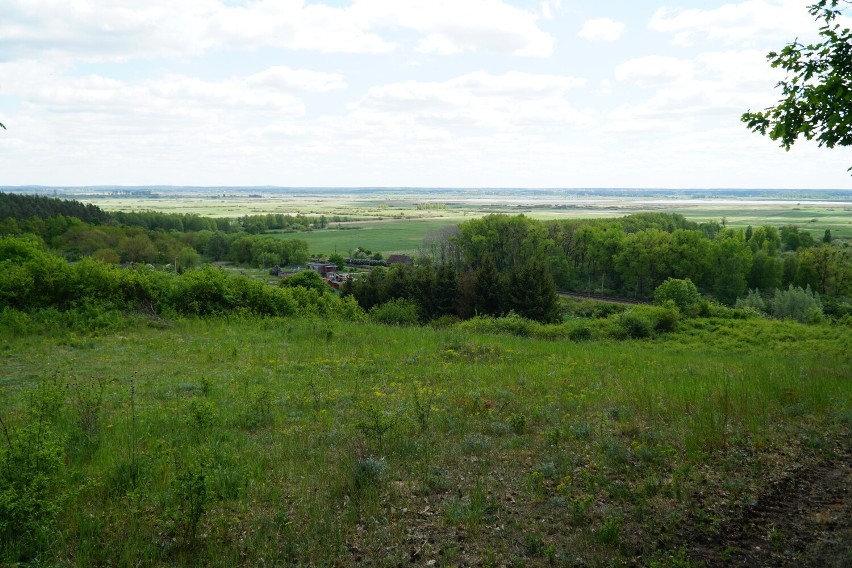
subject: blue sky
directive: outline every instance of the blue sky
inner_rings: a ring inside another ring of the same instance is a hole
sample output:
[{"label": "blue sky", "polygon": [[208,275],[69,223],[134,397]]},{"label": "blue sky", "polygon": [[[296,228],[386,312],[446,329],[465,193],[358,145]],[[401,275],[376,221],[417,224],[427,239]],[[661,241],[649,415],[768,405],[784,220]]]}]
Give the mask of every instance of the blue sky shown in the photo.
[{"label": "blue sky", "polygon": [[176,184],[211,185],[496,187],[851,188],[849,148],[829,150],[801,141],[787,154],[772,141],[748,132],[738,119],[744,110],[764,108],[777,100],[774,84],[783,76],[768,66],[764,54],[795,38],[815,39],[817,26],[807,12],[808,0],[747,0],[736,2],[686,0],[593,2],[574,0],[255,0],[0,0],[0,119],[9,129],[0,133],[0,185]]}]

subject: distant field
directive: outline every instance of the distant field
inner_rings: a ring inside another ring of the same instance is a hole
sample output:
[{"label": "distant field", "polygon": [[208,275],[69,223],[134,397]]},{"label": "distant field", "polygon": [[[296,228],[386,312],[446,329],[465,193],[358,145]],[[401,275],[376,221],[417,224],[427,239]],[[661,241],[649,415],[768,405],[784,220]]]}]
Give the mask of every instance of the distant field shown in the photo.
[{"label": "distant field", "polygon": [[812,236],[821,238],[826,228],[830,230],[834,238],[852,242],[852,207],[846,206],[820,207],[805,204],[793,208],[771,207],[736,207],[730,206],[722,207],[702,206],[696,209],[672,209],[692,220],[698,221],[726,219],[728,226],[737,227],[756,226],[766,224],[777,226],[792,224],[814,233]]},{"label": "distant field", "polygon": [[357,247],[374,251],[379,251],[385,254],[392,253],[412,254],[416,252],[427,233],[461,222],[462,218],[424,219],[357,222],[340,225],[346,229],[337,229],[338,224],[332,224],[333,228],[308,232],[284,233],[277,235],[281,238],[297,238],[307,240],[310,254],[332,254],[336,252],[345,255],[351,250]]},{"label": "distant field", "polygon": [[130,211],[151,210],[176,213],[191,213],[216,217],[238,217],[246,215],[274,213],[339,216],[365,220],[342,225],[346,230],[335,229],[300,233],[284,233],[281,238],[301,238],[308,241],[311,253],[344,253],[357,246],[385,253],[413,253],[429,231],[491,213],[522,214],[539,219],[616,217],[641,212],[670,212],[679,213],[694,221],[725,221],[729,227],[796,224],[820,239],[827,228],[835,238],[852,243],[852,206],[849,201],[833,203],[791,199],[785,201],[744,197],[741,204],[734,198],[673,199],[671,195],[587,199],[583,196],[565,196],[528,191],[515,195],[505,192],[492,195],[485,192],[473,199],[463,193],[455,197],[449,190],[438,194],[401,189],[397,192],[354,190],[299,192],[280,191],[254,195],[202,192],[152,198],[138,197],[91,197],[83,199],[105,209]]},{"label": "distant field", "polygon": [[[311,254],[330,254],[336,252],[344,254],[355,246],[385,253],[414,253],[428,232],[481,216],[481,212],[472,213],[467,217],[447,217],[436,219],[415,219],[354,222],[340,225],[347,228],[343,230],[334,228],[316,231],[280,234],[281,238],[299,238],[308,241]],[[839,208],[804,207],[794,210],[775,207],[747,209],[703,206],[689,209],[651,208],[642,208],[641,211],[664,211],[681,213],[692,221],[720,221],[724,219],[729,227],[744,228],[749,225],[756,226],[767,224],[775,226],[794,224],[813,233],[814,239],[821,239],[826,228],[830,229],[834,238],[852,242],[852,211]],[[564,210],[555,212],[549,208],[527,207],[520,211],[507,209],[506,214],[522,213],[535,218],[588,218],[617,217],[640,211],[640,209],[613,209],[589,208]]]}]

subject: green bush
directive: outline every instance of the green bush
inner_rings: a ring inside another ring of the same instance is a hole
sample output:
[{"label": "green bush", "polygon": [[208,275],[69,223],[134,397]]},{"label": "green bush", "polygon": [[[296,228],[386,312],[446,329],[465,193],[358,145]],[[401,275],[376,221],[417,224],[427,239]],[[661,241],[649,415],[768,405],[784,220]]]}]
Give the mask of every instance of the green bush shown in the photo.
[{"label": "green bush", "polygon": [[63,497],[59,480],[64,464],[64,457],[61,440],[45,424],[31,423],[24,427],[10,431],[8,443],[4,440],[4,446],[0,451],[0,533],[6,558],[17,560],[30,556],[38,545],[40,532],[51,525],[60,509]]},{"label": "green bush", "polygon": [[637,339],[646,338],[650,336],[654,327],[654,323],[648,315],[637,310],[629,310],[617,316],[617,322],[627,337]]},{"label": "green bush", "polygon": [[316,273],[304,273],[293,282],[294,286],[279,288],[208,266],[179,275],[142,267],[123,269],[90,259],[73,264],[40,249],[39,241],[23,238],[1,238],[0,243],[0,308],[4,314],[2,318],[17,327],[33,325],[13,313],[46,310],[37,319],[78,331],[98,331],[116,329],[121,326],[121,312],[136,309],[150,315],[166,313],[199,316],[238,313],[274,316],[316,316],[353,320],[363,319],[363,313],[352,299],[342,299],[332,292]]},{"label": "green bush", "polygon": [[568,299],[563,303],[564,314],[580,318],[596,318],[603,319],[615,314],[621,313],[627,309],[627,305],[590,299],[582,300],[572,299]]},{"label": "green bush", "polygon": [[793,319],[802,323],[815,323],[823,319],[822,305],[818,294],[812,292],[809,285],[804,290],[800,287],[795,287],[791,284],[787,291],[776,290],[772,305],[772,316],[781,319]]},{"label": "green bush", "polygon": [[682,314],[672,300],[667,300],[663,305],[653,309],[650,313],[654,321],[654,329],[659,332],[669,332],[675,330]]},{"label": "green bush", "polygon": [[418,305],[412,301],[404,299],[396,299],[374,307],[369,312],[370,319],[376,322],[391,325],[418,325],[420,316]]},{"label": "green bush", "polygon": [[292,288],[297,286],[309,289],[315,290],[320,293],[326,293],[332,290],[319,273],[313,270],[304,270],[282,280],[279,286]]},{"label": "green bush", "polygon": [[668,301],[672,301],[682,313],[689,313],[695,310],[700,301],[700,295],[694,283],[689,279],[683,279],[667,278],[664,282],[657,287],[654,293],[654,300],[656,304],[661,305]]},{"label": "green bush", "polygon": [[580,341],[588,341],[592,339],[592,330],[587,324],[583,322],[577,323],[569,323],[565,324],[567,331],[567,335],[570,340],[579,342]]},{"label": "green bush", "polygon": [[755,289],[756,290],[750,290],[745,298],[738,298],[735,304],[735,308],[740,309],[750,308],[757,311],[764,313],[767,311],[767,306],[765,301],[759,291]]}]

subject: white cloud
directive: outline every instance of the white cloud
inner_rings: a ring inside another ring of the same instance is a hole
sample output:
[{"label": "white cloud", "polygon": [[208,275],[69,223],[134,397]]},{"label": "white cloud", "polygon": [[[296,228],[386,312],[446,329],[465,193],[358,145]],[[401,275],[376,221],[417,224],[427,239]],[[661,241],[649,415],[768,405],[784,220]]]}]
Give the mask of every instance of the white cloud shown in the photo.
[{"label": "white cloud", "polygon": [[545,57],[552,53],[556,40],[538,27],[536,13],[513,6],[501,0],[469,0],[460,3],[447,0],[353,0],[351,4],[341,7],[298,0],[259,0],[236,4],[222,0],[76,0],[0,0],[0,52],[7,56],[56,55],[86,61],[122,61],[132,58],[148,58],[196,55],[222,49],[253,49],[265,47],[333,53],[385,53],[398,48],[397,43],[383,38],[381,32],[398,30],[413,32],[421,36],[419,50],[440,53],[476,50],[486,50],[504,54]]},{"label": "white cloud", "polygon": [[691,9],[685,10],[662,7],[655,12],[649,24],[649,28],[655,31],[675,34],[674,42],[678,45],[687,45],[691,43],[695,34],[700,34],[711,40],[716,40],[731,44],[736,43],[752,44],[756,41],[763,41],[777,39],[790,39],[813,31],[817,28],[806,9],[811,0],[747,0],[742,2],[725,4],[717,8],[709,9]]},{"label": "white cloud", "polygon": [[645,87],[662,85],[678,81],[685,81],[692,78],[694,71],[694,63],[690,60],[664,56],[647,56],[639,58],[631,59],[615,68],[615,78],[620,81],[633,83]]},{"label": "white cloud", "polygon": [[701,128],[702,122],[737,124],[741,113],[749,108],[762,108],[778,97],[771,92],[771,87],[777,82],[779,73],[766,64],[764,55],[761,51],[747,49],[704,53],[691,60],[664,56],[650,56],[629,60],[615,69],[616,78],[621,82],[654,89],[648,98],[640,102],[632,101],[621,104],[608,114],[609,122],[603,130],[613,132],[635,131],[640,132],[669,131],[681,132],[691,129]]},{"label": "white cloud", "polygon": [[244,48],[271,47],[332,53],[381,53],[394,50],[397,44],[385,40],[369,30],[370,22],[365,20],[355,7],[338,8],[322,4],[309,4],[302,0],[260,0],[242,5],[230,6],[222,4],[217,0],[215,9],[207,25],[207,36],[215,47],[240,47]]},{"label": "white cloud", "polygon": [[461,51],[460,47],[450,39],[440,34],[429,34],[417,44],[415,51],[422,53],[433,53],[439,55],[452,55]]},{"label": "white cloud", "polygon": [[342,75],[308,70],[295,70],[285,66],[276,66],[269,68],[262,72],[247,77],[245,83],[247,87],[259,87],[287,91],[310,92],[326,92],[344,89],[348,87]]},{"label": "white cloud", "polygon": [[541,3],[541,13],[544,18],[549,20],[554,18],[556,12],[561,6],[562,0],[543,0]]},{"label": "white cloud", "polygon": [[416,31],[425,37],[418,46],[419,50],[445,54],[474,50],[485,50],[508,55],[546,57],[552,54],[555,44],[555,38],[538,27],[538,16],[533,12],[516,7],[502,0],[467,0],[460,2],[453,0],[355,0],[350,10],[351,15],[366,29],[399,29]]},{"label": "white cloud", "polygon": [[448,129],[457,133],[473,130],[484,132],[498,132],[506,130],[524,131],[533,125],[544,128],[588,124],[592,121],[587,114],[576,109],[565,97],[567,92],[585,84],[585,79],[554,75],[539,75],[517,72],[493,75],[480,71],[454,78],[444,82],[429,82],[409,81],[373,87],[356,103],[350,107],[354,115],[373,122],[405,123]]},{"label": "white cloud", "polygon": [[620,38],[625,28],[624,23],[615,21],[609,18],[601,18],[592,20],[586,21],[577,35],[582,38],[594,41],[615,41]]}]

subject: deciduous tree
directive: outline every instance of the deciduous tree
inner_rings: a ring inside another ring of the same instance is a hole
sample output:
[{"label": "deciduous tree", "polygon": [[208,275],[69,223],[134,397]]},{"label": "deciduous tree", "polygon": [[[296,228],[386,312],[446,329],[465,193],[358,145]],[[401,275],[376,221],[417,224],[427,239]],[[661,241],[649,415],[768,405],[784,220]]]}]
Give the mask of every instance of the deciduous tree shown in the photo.
[{"label": "deciduous tree", "polygon": [[806,45],[796,41],[789,43],[779,52],[771,52],[766,56],[773,68],[781,68],[787,72],[786,78],[778,83],[782,96],[776,105],[759,112],[745,112],[741,118],[748,128],[779,142],[787,151],[800,136],[808,140],[816,139],[819,145],[830,147],[852,145],[852,31],[839,25],[836,21],[842,10],[837,7],[850,2],[843,0],[821,0],[809,7],[809,13],[822,23],[819,31],[820,41]]}]

